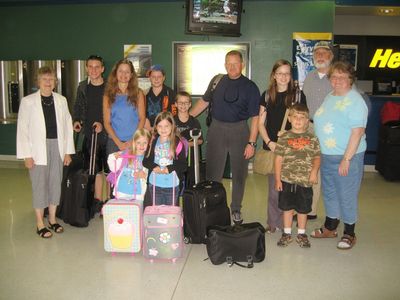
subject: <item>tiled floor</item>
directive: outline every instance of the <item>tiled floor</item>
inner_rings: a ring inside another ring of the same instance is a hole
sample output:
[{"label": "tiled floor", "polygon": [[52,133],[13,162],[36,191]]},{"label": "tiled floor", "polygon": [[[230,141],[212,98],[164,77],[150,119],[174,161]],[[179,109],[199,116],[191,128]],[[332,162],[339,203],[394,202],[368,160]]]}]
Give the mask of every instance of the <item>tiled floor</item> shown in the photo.
[{"label": "tiled floor", "polygon": [[[30,182],[26,171],[21,169],[0,169],[0,188],[1,192],[0,209],[0,299],[173,299],[177,300],[192,299],[329,299],[400,299],[400,269],[399,265],[400,233],[399,219],[400,205],[400,183],[385,182],[377,173],[365,173],[360,198],[360,219],[356,228],[359,243],[350,251],[340,251],[336,249],[337,240],[312,240],[312,249],[301,249],[294,243],[283,249],[276,247],[279,233],[266,236],[267,258],[252,269],[243,269],[236,266],[230,268],[225,265],[215,266],[203,259],[207,257],[205,245],[186,245],[184,257],[176,263],[149,263],[139,254],[134,257],[120,254],[114,257],[103,251],[103,235],[102,220],[98,218],[92,220],[88,228],[74,228],[66,225],[64,233],[47,240],[40,239],[35,233],[35,223],[30,197]],[[266,178],[258,175],[249,174],[243,211],[246,221],[259,221],[265,224],[266,208]],[[309,223],[308,232],[322,223],[324,205],[320,205],[318,220]],[[228,190],[230,181],[225,180]]]}]

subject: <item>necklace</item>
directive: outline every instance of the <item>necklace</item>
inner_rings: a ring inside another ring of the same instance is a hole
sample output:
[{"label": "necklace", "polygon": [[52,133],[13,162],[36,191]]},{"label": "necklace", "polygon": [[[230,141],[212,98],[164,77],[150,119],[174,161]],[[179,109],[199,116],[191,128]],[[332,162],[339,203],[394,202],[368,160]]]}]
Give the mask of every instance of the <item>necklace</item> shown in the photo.
[{"label": "necklace", "polygon": [[43,97],[41,97],[42,103],[43,105],[48,106],[52,106],[54,103],[53,97],[52,96],[48,97],[41,96]]}]

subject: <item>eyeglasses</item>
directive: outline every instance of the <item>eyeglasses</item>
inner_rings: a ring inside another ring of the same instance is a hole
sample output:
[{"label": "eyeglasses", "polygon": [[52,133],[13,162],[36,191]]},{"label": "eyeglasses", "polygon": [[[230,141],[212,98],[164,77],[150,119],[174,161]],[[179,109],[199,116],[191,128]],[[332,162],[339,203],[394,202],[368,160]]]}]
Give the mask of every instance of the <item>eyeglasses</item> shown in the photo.
[{"label": "eyeglasses", "polygon": [[184,106],[189,106],[190,104],[190,102],[176,102],[177,105]]},{"label": "eyeglasses", "polygon": [[334,75],[330,77],[330,80],[339,81],[344,81],[349,80],[349,76],[338,76]]},{"label": "eyeglasses", "polygon": [[291,73],[284,73],[278,72],[280,73],[275,73],[276,76],[281,77],[285,77],[283,76],[287,77],[291,75]]}]

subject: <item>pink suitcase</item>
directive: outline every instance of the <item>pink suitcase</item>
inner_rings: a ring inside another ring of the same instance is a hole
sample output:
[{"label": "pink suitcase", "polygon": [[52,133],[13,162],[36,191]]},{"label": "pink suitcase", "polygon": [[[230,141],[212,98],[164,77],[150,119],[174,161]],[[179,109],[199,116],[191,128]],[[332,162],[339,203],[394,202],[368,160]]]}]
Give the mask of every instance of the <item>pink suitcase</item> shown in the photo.
[{"label": "pink suitcase", "polygon": [[104,249],[108,252],[112,252],[113,256],[117,252],[127,252],[133,254],[141,251],[142,247],[142,214],[143,206],[142,201],[132,200],[121,200],[111,199],[103,206],[102,213],[103,211],[104,231]]},{"label": "pink suitcase", "polygon": [[[172,205],[165,205],[155,206],[155,188],[153,188],[153,206],[146,207],[143,216],[143,231],[144,235],[143,248],[143,253],[144,257],[151,260],[170,260],[174,262],[183,255],[183,216],[181,207]],[[175,190],[172,196],[175,200]]]}]

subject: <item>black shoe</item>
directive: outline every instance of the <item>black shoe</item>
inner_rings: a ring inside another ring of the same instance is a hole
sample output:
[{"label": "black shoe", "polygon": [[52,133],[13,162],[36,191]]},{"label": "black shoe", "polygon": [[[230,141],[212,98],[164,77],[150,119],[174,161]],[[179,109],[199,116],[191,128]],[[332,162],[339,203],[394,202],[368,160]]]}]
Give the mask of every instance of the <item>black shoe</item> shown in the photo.
[{"label": "black shoe", "polygon": [[313,220],[317,219],[317,215],[307,215],[307,219],[309,220]]},{"label": "black shoe", "polygon": [[242,216],[240,211],[233,211],[232,214],[232,219],[233,223],[238,225],[242,224],[243,221]]}]

